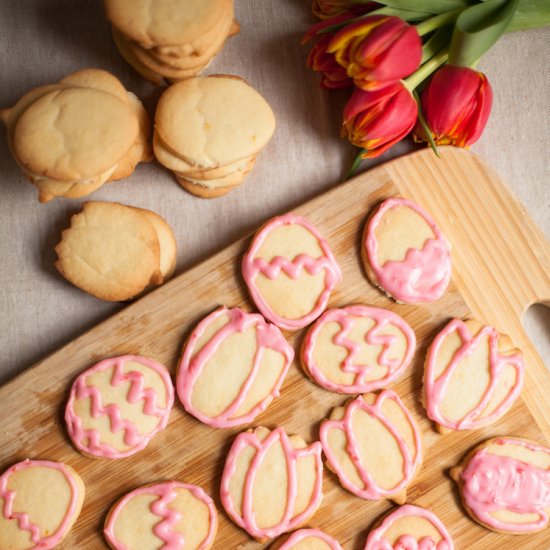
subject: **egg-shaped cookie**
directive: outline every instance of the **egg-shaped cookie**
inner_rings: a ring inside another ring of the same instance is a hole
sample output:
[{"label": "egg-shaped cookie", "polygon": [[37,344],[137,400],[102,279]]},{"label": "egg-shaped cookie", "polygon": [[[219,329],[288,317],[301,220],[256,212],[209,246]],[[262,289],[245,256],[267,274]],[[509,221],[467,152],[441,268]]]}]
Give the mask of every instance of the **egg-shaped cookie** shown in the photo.
[{"label": "egg-shaped cookie", "polygon": [[80,374],[73,383],[65,410],[65,419],[68,433],[74,446],[84,455],[94,458],[120,459],[130,456],[145,448],[154,436],[167,426],[174,399],[174,391],[171,379],[166,367],[148,358],[134,355],[126,355],[103,360]]},{"label": "egg-shaped cookie", "polygon": [[400,377],[409,365],[415,350],[416,338],[413,330],[400,316],[390,310],[360,305],[352,305],[343,308],[327,310],[308,331],[302,345],[301,360],[304,370],[317,384],[328,390],[346,394],[365,393],[382,389]]},{"label": "egg-shaped cookie", "polygon": [[269,320],[281,328],[289,330],[297,330],[306,326],[315,320],[325,309],[332,291],[341,278],[341,272],[327,241],[309,221],[302,217],[290,213],[272,219],[262,226],[253,239],[251,244],[242,261],[242,273],[252,299],[262,314]]},{"label": "egg-shaped cookie", "polygon": [[451,264],[450,246],[438,227],[427,212],[417,204],[407,199],[395,197],[383,201],[370,216],[367,222],[363,236],[362,251],[363,262],[369,280],[398,302],[413,304],[435,301],[443,295],[449,283],[452,269]]},{"label": "egg-shaped cookie", "polygon": [[496,421],[508,411],[520,394],[523,382],[525,368],[521,351],[515,347],[508,336],[500,333],[492,327],[485,326],[473,319],[468,320],[452,319],[434,339],[428,350],[425,362],[423,400],[427,415],[435,423],[439,433],[446,433],[453,430],[468,430],[479,429]]},{"label": "egg-shaped cookie", "polygon": [[447,529],[440,519],[432,511],[416,506],[407,504],[393,510],[382,518],[369,533],[364,550],[403,550],[407,549],[430,550],[454,550],[454,543]]},{"label": "egg-shaped cookie", "polygon": [[226,460],[221,481],[221,501],[231,520],[257,540],[263,542],[295,529],[307,521],[313,515],[320,505],[322,497],[322,471],[321,446],[318,441],[308,446],[301,437],[296,435],[288,436],[281,426],[271,431],[261,426],[256,429],[241,433],[235,438]]},{"label": "egg-shaped cookie", "polygon": [[63,463],[44,460],[27,460],[9,467],[0,477],[0,548],[10,550],[24,550],[35,549],[50,550],[57,546],[67,535],[80,514],[84,499],[85,489],[83,481],[73,468]]},{"label": "egg-shaped cookie", "polygon": [[338,541],[321,530],[312,528],[305,528],[295,531],[290,535],[281,537],[272,545],[271,550],[343,550]]},{"label": "egg-shaped cookie", "polygon": [[526,439],[509,436],[503,436],[490,439],[480,444],[467,454],[460,465],[451,470],[451,477],[457,482],[463,504],[470,517],[488,529],[505,534],[528,534],[548,528],[550,509],[550,448]]},{"label": "egg-shaped cookie", "polygon": [[377,395],[370,393],[347,401],[344,406],[333,409],[329,419],[322,422],[320,430],[320,438],[329,468],[337,475],[342,486],[352,493],[362,498],[371,500],[390,499],[399,504],[406,502],[406,490],[421,467],[423,454],[421,431],[409,412],[395,392],[391,390],[386,390]]},{"label": "egg-shaped cookie", "polygon": [[213,427],[228,428],[250,423],[279,395],[281,385],[294,357],[294,350],[286,341],[278,327],[265,322],[261,315],[247,313],[237,308],[230,309],[223,307],[210,314],[195,327],[185,344],[177,373],[177,389],[179,398],[187,411],[201,421]]},{"label": "egg-shaped cookie", "polygon": [[212,547],[217,531],[217,512],[212,500],[200,487],[175,481],[168,481],[160,483],[147,485],[134,490],[119,499],[111,509],[105,521],[104,534],[109,546],[114,550],[156,550],[160,548],[174,550],[207,550]]}]

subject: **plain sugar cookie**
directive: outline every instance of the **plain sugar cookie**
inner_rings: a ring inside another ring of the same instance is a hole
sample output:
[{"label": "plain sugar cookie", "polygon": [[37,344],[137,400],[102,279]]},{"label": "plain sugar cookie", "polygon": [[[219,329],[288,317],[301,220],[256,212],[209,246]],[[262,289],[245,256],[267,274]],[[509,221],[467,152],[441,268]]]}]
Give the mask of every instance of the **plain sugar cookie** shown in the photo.
[{"label": "plain sugar cookie", "polygon": [[307,529],[301,529],[288,536],[281,537],[271,548],[271,550],[343,550],[340,544],[331,536],[318,529],[309,528]]},{"label": "plain sugar cookie", "polygon": [[27,459],[10,467],[0,477],[0,548],[10,550],[26,550],[35,549],[50,550],[57,546],[69,532],[79,515],[83,504],[85,491],[83,481],[73,468],[60,462]]},{"label": "plain sugar cookie", "polygon": [[75,447],[82,453],[93,458],[107,458],[112,459],[128,457],[145,448],[153,437],[167,426],[174,399],[174,390],[168,371],[164,366],[150,359],[141,356],[127,355],[103,360],[79,375],[73,384],[65,410],[65,417],[68,433]]}]

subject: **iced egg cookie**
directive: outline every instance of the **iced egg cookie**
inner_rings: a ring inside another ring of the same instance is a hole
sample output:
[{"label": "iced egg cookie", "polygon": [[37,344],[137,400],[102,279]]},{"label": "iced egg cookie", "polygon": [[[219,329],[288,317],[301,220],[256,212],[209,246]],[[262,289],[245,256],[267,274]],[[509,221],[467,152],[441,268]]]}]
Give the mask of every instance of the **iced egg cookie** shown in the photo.
[{"label": "iced egg cookie", "polygon": [[167,369],[162,365],[150,359],[139,356],[128,355],[105,359],[82,373],[75,381],[71,389],[65,412],[65,417],[68,433],[74,445],[81,453],[94,458],[108,458],[112,459],[128,457],[145,448],[155,434],[164,429],[167,425],[174,398],[173,386]]},{"label": "iced egg cookie", "polygon": [[383,518],[368,535],[364,550],[403,550],[407,549],[430,550],[454,550],[454,543],[447,529],[438,517],[432,512],[421,507],[407,504],[395,509]]},{"label": "iced egg cookie", "polygon": [[69,466],[59,462],[27,459],[10,467],[0,477],[0,548],[8,550],[53,549],[64,539],[79,516],[83,504],[85,490],[82,478]]},{"label": "iced egg cookie", "polygon": [[450,246],[429,214],[418,205],[404,198],[390,198],[381,203],[367,221],[363,238],[362,252],[363,260],[369,280],[398,302],[413,304],[424,302],[432,302],[440,298],[447,288],[451,274],[451,263]]},{"label": "iced egg cookie", "polygon": [[528,534],[548,528],[550,509],[550,449],[529,440],[512,437],[497,437],[486,441],[472,450],[459,465],[451,470],[451,476],[457,482],[464,507],[472,519],[489,529],[498,532],[512,534]]},{"label": "iced egg cookie", "polygon": [[271,430],[263,427],[259,427],[254,430],[243,432],[236,437],[226,460],[221,483],[221,498],[223,506],[231,519],[258,541],[266,541],[298,527],[307,521],[319,507],[322,496],[322,474],[321,445],[318,441],[308,446],[302,438],[296,435],[288,436],[282,427]]},{"label": "iced egg cookie", "polygon": [[318,384],[328,390],[348,394],[354,394],[375,391],[387,386],[401,376],[409,364],[415,351],[416,339],[413,330],[399,315],[384,309],[359,305],[355,305],[337,309],[331,309],[325,312],[309,330],[304,340],[301,353],[302,366],[308,375]]},{"label": "iced egg cookie", "polygon": [[330,418],[322,422],[320,430],[320,438],[329,468],[337,475],[342,486],[352,493],[362,498],[371,500],[390,499],[399,504],[406,502],[406,490],[422,464],[422,442],[420,429],[395,392],[386,389],[378,395],[370,393],[350,400],[344,406],[333,409]]},{"label": "iced egg cookie", "polygon": [[261,315],[247,313],[237,308],[232,309],[220,308],[201,321],[194,330],[185,345],[177,375],[177,389],[179,398],[187,411],[201,421],[213,427],[226,428],[251,423],[279,393],[282,384],[295,353],[276,326],[265,322]]},{"label": "iced egg cookie", "polygon": [[271,550],[342,550],[341,545],[332,537],[318,529],[301,529],[288,536],[281,537],[271,548]]},{"label": "iced egg cookie", "polygon": [[425,365],[424,378],[424,404],[429,418],[436,423],[437,430],[443,433],[454,430],[478,429],[493,423],[508,411],[520,393],[523,381],[524,365],[521,351],[514,347],[509,337],[499,333],[493,328],[472,320],[464,321],[455,318],[438,334],[428,349]]},{"label": "iced egg cookie", "polygon": [[325,309],[332,291],[341,278],[340,269],[327,242],[312,224],[302,217],[290,213],[272,219],[259,230],[243,259],[242,268],[243,276],[251,296],[261,313],[279,327],[290,330],[300,329],[314,321]]},{"label": "iced egg cookie", "polygon": [[206,550],[212,547],[217,529],[217,514],[213,501],[200,487],[173,481],[168,481],[139,488],[122,497],[111,509],[105,522],[104,535],[110,547],[114,550]]}]

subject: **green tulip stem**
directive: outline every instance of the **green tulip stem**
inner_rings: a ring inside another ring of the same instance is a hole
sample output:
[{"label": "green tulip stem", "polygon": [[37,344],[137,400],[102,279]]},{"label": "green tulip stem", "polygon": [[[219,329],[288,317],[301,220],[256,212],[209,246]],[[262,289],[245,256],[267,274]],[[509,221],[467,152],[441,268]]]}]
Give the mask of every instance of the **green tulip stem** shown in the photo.
[{"label": "green tulip stem", "polygon": [[438,158],[440,158],[440,154],[437,145],[434,140],[432,132],[424,116],[422,109],[421,100],[417,92],[413,91],[413,95],[417,103],[418,107],[418,120],[426,136],[427,141]]},{"label": "green tulip stem", "polygon": [[403,81],[405,85],[411,92],[438,68],[448,60],[449,53],[448,48],[445,48],[431,58],[425,63],[414,73]]},{"label": "green tulip stem", "polygon": [[345,179],[346,181],[352,178],[356,173],[362,161],[362,156],[367,152],[366,149],[361,148],[358,153],[353,162],[347,174]]},{"label": "green tulip stem", "polygon": [[423,36],[439,28],[453,23],[464,8],[460,8],[442,13],[430,18],[425,20],[417,25],[416,26],[417,31],[419,36]]}]

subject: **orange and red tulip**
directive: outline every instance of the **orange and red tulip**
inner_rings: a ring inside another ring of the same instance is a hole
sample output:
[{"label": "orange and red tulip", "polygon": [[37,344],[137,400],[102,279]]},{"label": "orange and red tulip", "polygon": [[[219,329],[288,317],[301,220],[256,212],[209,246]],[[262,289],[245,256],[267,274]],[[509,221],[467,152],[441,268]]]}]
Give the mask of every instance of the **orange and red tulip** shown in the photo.
[{"label": "orange and red tulip", "polygon": [[312,70],[322,73],[321,86],[328,89],[343,88],[348,88],[354,85],[353,79],[348,76],[346,70],[335,61],[334,54],[327,53],[326,49],[333,36],[329,34],[324,34],[311,50],[307,58],[307,64]]},{"label": "orange and red tulip", "polygon": [[313,0],[312,9],[313,14],[320,19],[325,19],[333,17],[337,15],[348,14],[360,15],[371,10],[377,6],[376,2],[363,3],[359,3],[354,0]]}]

